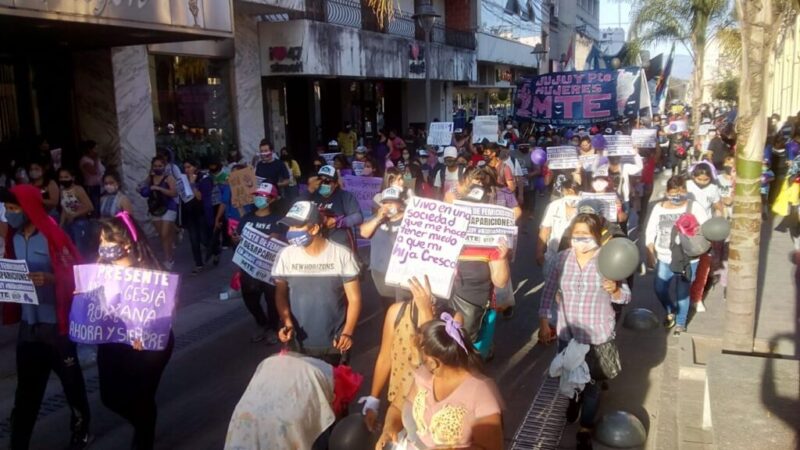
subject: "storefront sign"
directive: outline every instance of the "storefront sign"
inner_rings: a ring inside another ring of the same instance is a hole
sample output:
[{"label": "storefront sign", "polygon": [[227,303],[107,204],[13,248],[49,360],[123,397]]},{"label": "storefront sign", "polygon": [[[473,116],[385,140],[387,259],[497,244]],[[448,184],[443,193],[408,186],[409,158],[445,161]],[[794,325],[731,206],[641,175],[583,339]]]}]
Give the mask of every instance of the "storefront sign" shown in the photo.
[{"label": "storefront sign", "polygon": [[286,47],[284,46],[269,47],[269,60],[273,63],[269,66],[273,73],[303,73],[303,63],[302,61],[303,47],[301,46]]},{"label": "storefront sign", "polygon": [[388,285],[399,286],[408,289],[408,282],[413,276],[422,279],[427,275],[431,285],[432,293],[439,298],[449,300],[456,268],[458,257],[464,244],[470,219],[469,211],[458,206],[420,197],[412,197],[404,216],[392,252],[385,280]]},{"label": "storefront sign", "polygon": [[425,73],[425,54],[424,56],[425,49],[416,42],[409,43],[409,73],[418,75]]}]

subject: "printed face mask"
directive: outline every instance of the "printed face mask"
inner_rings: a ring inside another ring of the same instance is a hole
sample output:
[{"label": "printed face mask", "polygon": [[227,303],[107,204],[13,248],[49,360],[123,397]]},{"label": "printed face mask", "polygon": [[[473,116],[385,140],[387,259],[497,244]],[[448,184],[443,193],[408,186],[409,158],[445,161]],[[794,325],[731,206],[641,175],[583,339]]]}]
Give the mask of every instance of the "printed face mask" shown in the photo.
[{"label": "printed face mask", "polygon": [[597,248],[598,246],[597,242],[593,238],[589,237],[577,237],[571,239],[571,244],[572,248],[574,248],[576,252],[581,253],[585,253],[593,250]]},{"label": "printed face mask", "polygon": [[115,261],[124,257],[128,254],[123,247],[118,244],[104,244],[99,246],[98,251],[98,255],[101,260],[110,261]]},{"label": "printed face mask", "polygon": [[291,230],[287,232],[287,239],[290,244],[295,246],[306,247],[310,245],[313,239],[311,235],[307,231],[303,230]]},{"label": "printed face mask", "polygon": [[675,205],[679,205],[683,203],[686,199],[687,198],[686,194],[678,194],[680,195],[668,196],[667,197],[667,198],[671,203]]}]

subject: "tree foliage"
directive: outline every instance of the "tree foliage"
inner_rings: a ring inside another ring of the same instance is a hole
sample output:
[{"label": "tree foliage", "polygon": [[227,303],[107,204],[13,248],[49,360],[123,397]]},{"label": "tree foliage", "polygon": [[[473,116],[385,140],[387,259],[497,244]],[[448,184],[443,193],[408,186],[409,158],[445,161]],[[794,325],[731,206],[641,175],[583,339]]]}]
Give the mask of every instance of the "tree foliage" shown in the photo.
[{"label": "tree foliage", "polygon": [[730,102],[736,102],[738,98],[739,77],[730,77],[715,84],[712,88],[712,98],[719,100],[722,100]]}]

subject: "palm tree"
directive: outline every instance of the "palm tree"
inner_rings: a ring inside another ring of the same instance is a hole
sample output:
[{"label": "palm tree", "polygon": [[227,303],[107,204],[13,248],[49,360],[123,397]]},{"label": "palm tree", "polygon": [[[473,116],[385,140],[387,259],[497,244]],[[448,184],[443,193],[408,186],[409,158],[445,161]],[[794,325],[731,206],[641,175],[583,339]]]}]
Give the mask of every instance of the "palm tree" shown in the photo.
[{"label": "palm tree", "polygon": [[800,8],[800,0],[735,0],[740,29],[741,43],[741,69],[736,130],[737,134],[737,175],[734,199],[733,222],[730,241],[727,309],[723,347],[727,350],[753,352],[755,316],[758,276],[761,218],[760,179],[764,145],[767,137],[767,95],[773,82],[775,50],[780,38],[794,22]]},{"label": "palm tree", "polygon": [[695,133],[699,132],[700,118],[699,113],[703,95],[703,63],[707,44],[719,29],[724,29],[729,16],[730,0],[644,0],[633,3],[631,13],[632,20],[631,31],[634,39],[645,45],[663,43],[679,42],[686,48],[693,60],[693,78],[692,117]]}]

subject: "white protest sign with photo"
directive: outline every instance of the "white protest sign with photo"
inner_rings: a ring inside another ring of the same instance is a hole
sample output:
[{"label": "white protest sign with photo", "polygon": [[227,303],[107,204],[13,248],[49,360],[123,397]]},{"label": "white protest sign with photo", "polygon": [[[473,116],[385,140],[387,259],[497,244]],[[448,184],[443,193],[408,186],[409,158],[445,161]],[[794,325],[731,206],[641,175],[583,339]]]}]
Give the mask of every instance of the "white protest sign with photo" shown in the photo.
[{"label": "white protest sign with photo", "polygon": [[444,146],[449,146],[452,141],[452,136],[454,128],[453,122],[431,122],[427,139],[427,145]]},{"label": "white protest sign with photo", "polygon": [[431,284],[432,293],[440,299],[449,299],[456,270],[458,257],[465,242],[470,219],[470,211],[459,206],[421,197],[413,197],[408,205],[394,244],[385,280],[388,285],[399,286],[408,289],[408,280],[415,276],[421,280],[427,275]]},{"label": "white protest sign with photo", "polygon": [[333,161],[336,156],[342,154],[339,152],[335,152],[337,153],[324,153],[320,155],[325,159],[327,165],[333,165]]},{"label": "white protest sign with photo", "polygon": [[631,139],[634,146],[640,148],[656,148],[657,144],[657,129],[646,129],[636,129],[632,130],[631,135]]},{"label": "white protest sign with photo", "polygon": [[616,193],[593,193],[581,192],[580,195],[581,200],[586,199],[593,199],[602,203],[603,207],[602,213],[606,220],[616,223],[618,221],[617,214],[617,202],[618,198]]},{"label": "white protest sign with photo", "polygon": [[354,160],[351,164],[352,169],[353,173],[357,176],[361,176],[363,172],[365,163],[363,161]]},{"label": "white protest sign with photo", "polygon": [[187,203],[193,199],[194,199],[194,192],[191,187],[191,185],[186,174],[179,174],[176,178],[176,187],[180,198],[183,203]]},{"label": "white protest sign with photo", "polygon": [[606,156],[622,156],[633,155],[637,153],[633,145],[631,136],[623,135],[605,135],[604,137],[606,144],[604,151]]},{"label": "white protest sign with photo", "polygon": [[497,142],[498,138],[498,117],[495,115],[489,115],[487,116],[476,116],[473,121],[472,140],[473,143],[480,143],[483,139],[487,139],[490,142]]},{"label": "white protest sign with photo", "polygon": [[577,147],[569,145],[571,146],[555,146],[547,148],[547,167],[552,170],[569,169],[576,169],[579,162]]},{"label": "white protest sign with photo", "polygon": [[503,241],[512,249],[515,244],[518,230],[512,209],[497,205],[457,201],[456,205],[469,210],[471,215],[466,237],[465,245],[472,247],[497,247]]},{"label": "white protest sign with photo", "polygon": [[38,305],[38,299],[34,285],[28,276],[29,272],[27,264],[25,260],[0,259],[0,302],[11,303]]},{"label": "white protest sign with photo", "polygon": [[597,166],[597,162],[598,160],[597,155],[580,155],[579,159],[584,171],[589,172],[594,172]]},{"label": "white protest sign with photo", "polygon": [[232,261],[250,276],[261,281],[274,285],[271,275],[273,264],[277,255],[287,244],[271,237],[255,229],[252,226],[248,225],[243,228],[241,236],[241,241],[237,247]]},{"label": "white protest sign with photo", "polygon": [[687,121],[683,120],[676,121],[670,122],[666,130],[667,133],[678,133],[683,132],[688,130],[688,126]]}]

